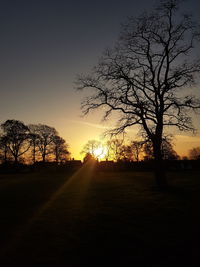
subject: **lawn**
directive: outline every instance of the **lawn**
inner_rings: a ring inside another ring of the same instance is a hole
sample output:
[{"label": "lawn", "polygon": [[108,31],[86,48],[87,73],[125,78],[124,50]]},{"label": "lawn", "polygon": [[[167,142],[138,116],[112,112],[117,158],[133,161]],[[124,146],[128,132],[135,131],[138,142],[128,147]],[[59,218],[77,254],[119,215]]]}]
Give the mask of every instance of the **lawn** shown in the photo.
[{"label": "lawn", "polygon": [[200,220],[199,210],[200,198],[200,173],[192,171],[168,173],[168,179],[171,186],[167,192],[161,192],[155,187],[152,172],[108,172],[97,171],[93,166],[84,166],[72,174],[64,170],[44,171],[29,173],[0,175],[0,206],[1,236],[0,240],[1,248],[1,266],[94,266],[200,266],[199,254]]}]

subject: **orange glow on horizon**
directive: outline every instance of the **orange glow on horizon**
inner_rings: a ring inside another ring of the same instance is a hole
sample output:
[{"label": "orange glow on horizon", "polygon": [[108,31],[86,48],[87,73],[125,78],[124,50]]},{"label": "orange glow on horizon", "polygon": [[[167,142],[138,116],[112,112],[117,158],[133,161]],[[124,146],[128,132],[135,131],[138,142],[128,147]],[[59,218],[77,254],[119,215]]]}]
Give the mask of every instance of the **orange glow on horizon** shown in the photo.
[{"label": "orange glow on horizon", "polygon": [[[71,153],[71,158],[78,160],[83,160],[84,156],[81,152],[84,145],[90,140],[95,140],[100,141],[105,148],[105,144],[108,139],[103,137],[103,133],[105,132],[105,127],[99,128],[95,123],[91,122],[88,124],[82,123],[76,122],[78,123],[67,123],[71,126],[67,128],[63,128],[64,123],[66,125],[66,121],[61,121],[60,124],[57,120],[57,124],[55,127],[66,141],[69,145],[69,149]],[[187,135],[182,133],[180,134],[174,134],[173,145],[174,149],[179,156],[188,156],[189,150],[196,147],[200,146],[200,134],[194,136],[192,135]],[[125,144],[127,144],[133,140],[137,140],[137,128],[132,128],[128,133],[125,139]],[[106,150],[102,155],[101,151],[97,151],[95,156],[97,156],[99,160],[105,160],[107,151]],[[96,121],[99,119],[95,117]],[[53,121],[51,124],[53,125]]]}]

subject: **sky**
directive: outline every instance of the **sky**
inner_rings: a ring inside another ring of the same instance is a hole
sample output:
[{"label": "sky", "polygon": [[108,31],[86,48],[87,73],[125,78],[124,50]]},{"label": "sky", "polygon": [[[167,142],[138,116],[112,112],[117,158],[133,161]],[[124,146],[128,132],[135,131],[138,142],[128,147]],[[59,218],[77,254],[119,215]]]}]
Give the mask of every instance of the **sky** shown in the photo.
[{"label": "sky", "polygon": [[[84,93],[76,92],[74,84],[77,74],[86,73],[97,63],[99,58],[106,47],[112,47],[118,37],[120,30],[120,26],[128,16],[137,16],[154,5],[155,1],[149,0],[125,0],[121,1],[111,0],[103,0],[99,1],[91,0],[64,0],[28,0],[22,1],[2,0],[0,7],[0,34],[1,38],[0,45],[0,122],[10,119],[20,120],[27,124],[40,123],[55,127],[59,133],[68,143],[73,157],[77,159],[81,158],[80,152],[87,141],[93,139],[100,139],[103,132],[114,125],[114,121],[103,123],[98,112],[83,118],[80,108],[81,99],[84,97]],[[190,134],[176,132],[175,137],[176,150],[179,154],[185,155],[191,147],[200,146],[200,132],[195,137]],[[200,1],[194,0],[188,0],[184,5],[185,10],[192,12],[195,19],[199,20]],[[134,139],[138,129],[134,128],[129,131],[130,138]],[[199,117],[194,117],[195,127],[200,128]]]}]

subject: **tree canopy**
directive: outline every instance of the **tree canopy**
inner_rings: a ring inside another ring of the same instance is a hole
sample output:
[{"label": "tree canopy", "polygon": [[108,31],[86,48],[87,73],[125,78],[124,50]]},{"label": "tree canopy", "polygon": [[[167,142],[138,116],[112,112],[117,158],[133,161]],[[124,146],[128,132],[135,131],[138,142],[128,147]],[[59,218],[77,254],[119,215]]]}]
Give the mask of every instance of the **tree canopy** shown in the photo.
[{"label": "tree canopy", "polygon": [[4,159],[6,159],[6,155],[8,151],[9,151],[14,158],[15,163],[18,163],[19,159],[19,157],[25,153],[30,147],[30,145],[28,141],[29,135],[29,128],[22,122],[18,120],[8,120],[1,124],[2,131],[3,129],[3,134],[1,138],[1,144],[3,144],[5,155]]},{"label": "tree canopy", "polygon": [[53,157],[57,163],[62,161],[66,161],[69,156],[68,145],[64,139],[59,136],[55,128],[47,125],[39,124],[35,124],[25,125],[22,121],[16,120],[7,120],[1,124],[0,145],[0,155],[1,161],[6,162],[14,160],[15,163],[19,163],[21,156],[26,154],[26,158],[26,159],[30,158],[27,155],[30,154],[31,156],[31,161],[34,163],[41,160],[41,158],[44,163],[47,159],[47,158],[53,160]]}]

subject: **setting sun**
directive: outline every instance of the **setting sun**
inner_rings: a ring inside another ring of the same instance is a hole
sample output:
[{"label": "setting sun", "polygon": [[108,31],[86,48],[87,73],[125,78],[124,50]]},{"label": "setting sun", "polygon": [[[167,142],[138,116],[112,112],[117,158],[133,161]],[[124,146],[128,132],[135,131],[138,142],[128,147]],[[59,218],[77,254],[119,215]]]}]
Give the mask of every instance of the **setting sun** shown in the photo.
[{"label": "setting sun", "polygon": [[100,146],[94,150],[94,156],[98,159],[100,160],[106,157],[107,152],[107,148],[104,146]]}]

